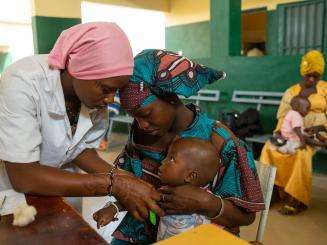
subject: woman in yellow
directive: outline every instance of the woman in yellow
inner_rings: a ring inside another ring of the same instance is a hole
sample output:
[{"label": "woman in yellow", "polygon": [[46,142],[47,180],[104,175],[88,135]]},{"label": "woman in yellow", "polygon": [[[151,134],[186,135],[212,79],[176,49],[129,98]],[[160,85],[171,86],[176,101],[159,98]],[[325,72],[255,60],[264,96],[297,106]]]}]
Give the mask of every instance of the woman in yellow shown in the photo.
[{"label": "woman in yellow", "polygon": [[[285,215],[289,215],[296,214],[306,209],[310,202],[312,170],[312,158],[315,152],[314,148],[308,145],[303,149],[298,149],[296,154],[290,155],[281,153],[271,147],[270,142],[266,142],[261,154],[260,161],[264,163],[273,165],[277,167],[277,173],[275,183],[279,188],[278,189],[287,194],[286,204],[281,208],[280,212]],[[311,104],[310,112],[304,119],[304,124],[305,128],[317,129],[326,125],[327,95],[327,82],[320,80],[324,70],[325,64],[323,56],[319,51],[311,50],[302,57],[302,61],[300,67],[300,71],[304,80],[286,90],[283,96],[277,115],[278,123],[274,133],[279,135],[282,122],[286,114],[290,109],[290,102],[293,97],[299,95],[307,97]]]}]

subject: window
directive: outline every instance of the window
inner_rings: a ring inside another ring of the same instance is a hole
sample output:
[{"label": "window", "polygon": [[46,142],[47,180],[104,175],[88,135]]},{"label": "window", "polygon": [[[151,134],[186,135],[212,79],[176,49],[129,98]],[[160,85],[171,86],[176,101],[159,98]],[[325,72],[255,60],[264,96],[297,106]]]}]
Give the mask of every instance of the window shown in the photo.
[{"label": "window", "polygon": [[278,37],[278,51],[279,55],[287,55],[302,54],[311,49],[316,49],[322,51],[324,50],[324,41],[325,39],[324,34],[326,14],[325,9],[326,4],[325,0],[317,0],[313,1],[308,1],[291,4],[279,5],[278,8],[279,30]]},{"label": "window", "polygon": [[[33,55],[34,51],[33,42],[32,28],[31,23],[31,4],[30,0],[2,0],[1,3],[0,26],[0,46],[6,48],[1,48],[0,53],[5,53],[10,56],[11,60],[15,61],[26,56]],[[0,59],[0,69],[5,66],[9,64],[9,63],[4,64]]]},{"label": "window", "polygon": [[149,10],[137,8],[132,8],[107,4],[92,3],[83,1],[82,4],[82,22],[100,21],[115,22],[121,27],[128,37],[133,51],[134,56],[144,49],[149,49],[154,48],[163,49],[165,46],[165,16],[163,12],[159,11]]}]

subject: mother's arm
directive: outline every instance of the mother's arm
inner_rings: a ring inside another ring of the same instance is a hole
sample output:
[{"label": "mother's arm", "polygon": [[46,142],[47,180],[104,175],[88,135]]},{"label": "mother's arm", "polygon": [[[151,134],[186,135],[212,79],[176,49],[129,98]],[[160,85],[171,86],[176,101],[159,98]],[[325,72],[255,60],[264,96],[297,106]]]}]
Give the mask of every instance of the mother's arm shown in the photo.
[{"label": "mother's arm", "polygon": [[213,219],[213,222],[223,226],[230,227],[235,227],[240,226],[249,225],[254,222],[255,218],[255,212],[247,212],[239,207],[235,205],[230,200],[223,199],[223,208],[222,213],[219,217],[215,218],[213,217],[217,216],[220,212],[222,207],[222,203],[220,198],[200,188],[188,185],[172,188],[166,187],[159,190],[164,196],[164,201],[161,205],[167,214],[184,214],[199,213]]}]

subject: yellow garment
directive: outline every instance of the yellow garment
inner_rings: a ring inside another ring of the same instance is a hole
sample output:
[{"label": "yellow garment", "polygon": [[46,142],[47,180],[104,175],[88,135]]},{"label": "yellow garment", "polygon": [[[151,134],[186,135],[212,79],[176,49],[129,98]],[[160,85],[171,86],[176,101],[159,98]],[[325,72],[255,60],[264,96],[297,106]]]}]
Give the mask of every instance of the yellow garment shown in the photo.
[{"label": "yellow garment", "polygon": [[323,74],[325,65],[324,57],[323,57],[322,53],[316,50],[312,50],[303,55],[302,60],[300,66],[300,72],[302,76],[315,72],[317,72],[321,75]]},{"label": "yellow garment", "polygon": [[[284,188],[284,191],[303,203],[308,205],[310,201],[311,189],[312,161],[312,158],[314,154],[314,148],[307,146],[307,149],[299,150],[294,155],[282,154],[272,147],[267,141],[261,153],[260,162],[273,165],[277,167],[277,171],[275,183],[277,185]],[[327,83],[323,81],[319,81],[316,87],[318,92],[309,96],[308,98],[311,104],[310,112],[308,114],[304,119],[304,127],[308,127],[320,125],[327,125],[326,113],[327,109]],[[291,109],[290,102],[292,98],[300,93],[301,89],[300,85],[298,84],[291,87],[284,93],[277,115],[278,123],[275,131],[279,131],[283,120],[287,112]]]},{"label": "yellow garment", "polygon": [[204,224],[197,227],[181,233],[177,235],[164,240],[158,242],[157,245],[173,245],[180,244],[195,245],[204,244],[208,245],[213,244],[217,245],[217,244],[240,245],[248,245],[250,244],[243,240],[238,237],[233,235],[217,226],[213,224]]}]

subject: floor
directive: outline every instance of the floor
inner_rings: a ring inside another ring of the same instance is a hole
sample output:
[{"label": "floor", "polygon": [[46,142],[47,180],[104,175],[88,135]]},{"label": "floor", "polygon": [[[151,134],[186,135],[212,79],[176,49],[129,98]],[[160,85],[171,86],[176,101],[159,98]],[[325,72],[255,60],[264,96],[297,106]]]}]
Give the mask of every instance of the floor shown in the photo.
[{"label": "floor", "polygon": [[[264,245],[288,245],[292,244],[301,245],[321,245],[326,244],[327,238],[327,175],[313,175],[312,202],[310,208],[306,211],[296,216],[290,217],[283,216],[278,213],[278,211],[280,204],[272,206],[270,210],[264,236]],[[251,241],[255,240],[256,233],[259,220],[258,214],[255,223],[247,227],[243,227],[241,230],[241,237],[247,241]],[[110,147],[110,152],[101,152],[101,156],[109,162],[112,162],[122,149],[122,145],[120,146]],[[112,142],[123,142],[126,140],[126,136],[117,135],[113,135]]]}]

